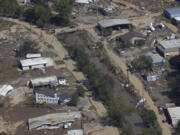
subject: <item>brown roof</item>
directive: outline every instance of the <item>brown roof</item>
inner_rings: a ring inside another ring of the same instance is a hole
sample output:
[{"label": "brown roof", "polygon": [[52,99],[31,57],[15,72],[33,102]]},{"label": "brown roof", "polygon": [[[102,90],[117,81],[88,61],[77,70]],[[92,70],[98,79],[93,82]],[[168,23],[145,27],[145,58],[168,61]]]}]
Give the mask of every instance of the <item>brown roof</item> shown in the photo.
[{"label": "brown roof", "polygon": [[133,37],[144,38],[146,37],[142,34],[137,32],[129,32],[123,35],[119,35],[121,36],[117,37],[117,39],[120,39],[124,41],[132,39]]}]

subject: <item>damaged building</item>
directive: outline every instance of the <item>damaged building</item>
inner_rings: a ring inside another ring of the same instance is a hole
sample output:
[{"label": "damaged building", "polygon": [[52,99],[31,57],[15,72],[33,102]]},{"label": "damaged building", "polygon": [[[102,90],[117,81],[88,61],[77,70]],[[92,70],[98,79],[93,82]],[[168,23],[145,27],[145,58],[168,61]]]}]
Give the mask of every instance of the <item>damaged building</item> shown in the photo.
[{"label": "damaged building", "polygon": [[67,103],[71,100],[71,96],[67,93],[57,94],[58,93],[47,92],[35,90],[34,92],[35,94],[36,103],[42,103],[57,104],[63,104]]},{"label": "damaged building", "polygon": [[71,112],[57,113],[47,114],[45,115],[33,118],[31,118],[28,120],[27,125],[29,130],[36,129],[41,129],[45,128],[49,129],[58,128],[65,125],[70,125],[77,121],[81,119],[81,112],[77,111],[73,111],[75,112]]}]

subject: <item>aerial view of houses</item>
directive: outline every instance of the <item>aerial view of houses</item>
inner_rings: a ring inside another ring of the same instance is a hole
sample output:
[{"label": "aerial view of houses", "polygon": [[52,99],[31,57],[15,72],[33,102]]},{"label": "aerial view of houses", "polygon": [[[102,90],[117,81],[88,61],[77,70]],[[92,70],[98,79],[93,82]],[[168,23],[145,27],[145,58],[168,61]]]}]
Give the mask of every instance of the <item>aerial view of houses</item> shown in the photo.
[{"label": "aerial view of houses", "polygon": [[0,0],[0,135],[180,135],[180,29],[180,0],[71,0]]}]

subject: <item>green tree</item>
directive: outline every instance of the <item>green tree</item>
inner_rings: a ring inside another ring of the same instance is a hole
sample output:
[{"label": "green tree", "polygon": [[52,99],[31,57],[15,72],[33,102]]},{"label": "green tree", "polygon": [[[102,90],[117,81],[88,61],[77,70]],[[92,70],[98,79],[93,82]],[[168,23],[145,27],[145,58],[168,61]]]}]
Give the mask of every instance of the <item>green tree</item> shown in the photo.
[{"label": "green tree", "polygon": [[122,49],[129,48],[133,45],[132,44],[130,41],[126,41],[124,42],[118,42],[117,47],[118,49]]},{"label": "green tree", "polygon": [[72,96],[70,102],[67,104],[70,106],[76,106],[78,101],[78,97],[79,97],[77,92],[75,92]]},{"label": "green tree", "polygon": [[73,1],[71,0],[56,0],[55,4],[55,8],[58,13],[58,15],[56,17],[56,24],[63,25],[65,25],[69,23],[69,18],[71,14],[72,10]]},{"label": "green tree", "polygon": [[0,132],[0,135],[6,135],[8,134],[4,132]]},{"label": "green tree", "polygon": [[16,57],[25,57],[27,53],[37,53],[39,50],[37,46],[37,43],[34,42],[30,40],[25,40],[23,45],[20,46],[16,53]]},{"label": "green tree", "polygon": [[36,6],[32,8],[26,10],[24,14],[25,20],[31,23],[38,25],[40,27],[44,27],[48,25],[49,24],[50,16],[51,16],[50,11],[49,9],[42,6]]},{"label": "green tree", "polygon": [[16,0],[0,0],[0,15],[2,16],[19,17],[21,13],[22,10],[21,9]]},{"label": "green tree", "polygon": [[139,57],[134,59],[131,63],[133,67],[134,68],[138,71],[147,70],[147,71],[152,69],[153,65],[152,60],[150,57],[142,55],[142,56]]},{"label": "green tree", "polygon": [[122,112],[120,107],[117,101],[115,100],[117,99],[112,99],[109,104],[108,107],[108,114],[111,119],[113,122],[115,126],[122,127],[123,125],[124,116],[123,112]]},{"label": "green tree", "polygon": [[180,94],[180,82],[179,84],[180,80],[180,74],[176,74],[175,76],[169,78],[171,79],[168,80],[168,84],[171,89],[176,92]]},{"label": "green tree", "polygon": [[83,97],[85,93],[85,89],[81,86],[77,86],[77,91],[78,95]]},{"label": "green tree", "polygon": [[156,122],[157,118],[154,111],[152,110],[148,110],[144,108],[141,112],[142,113],[140,113],[142,118],[144,122],[144,124],[147,128],[148,127],[154,126],[155,122]]},{"label": "green tree", "polygon": [[143,128],[140,134],[141,135],[162,135],[162,133],[161,132],[154,128]]}]

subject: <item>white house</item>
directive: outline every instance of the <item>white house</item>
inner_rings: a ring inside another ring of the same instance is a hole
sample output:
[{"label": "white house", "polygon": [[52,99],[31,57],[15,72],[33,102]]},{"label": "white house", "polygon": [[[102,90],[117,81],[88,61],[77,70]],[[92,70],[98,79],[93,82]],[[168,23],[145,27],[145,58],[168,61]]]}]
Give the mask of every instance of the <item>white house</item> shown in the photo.
[{"label": "white house", "polygon": [[53,60],[50,58],[40,57],[42,58],[36,58],[30,59],[20,60],[20,65],[23,71],[24,71],[32,69],[36,69],[48,67],[55,65],[54,64]]}]

